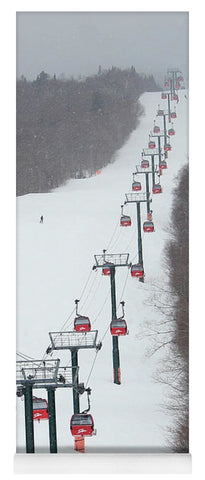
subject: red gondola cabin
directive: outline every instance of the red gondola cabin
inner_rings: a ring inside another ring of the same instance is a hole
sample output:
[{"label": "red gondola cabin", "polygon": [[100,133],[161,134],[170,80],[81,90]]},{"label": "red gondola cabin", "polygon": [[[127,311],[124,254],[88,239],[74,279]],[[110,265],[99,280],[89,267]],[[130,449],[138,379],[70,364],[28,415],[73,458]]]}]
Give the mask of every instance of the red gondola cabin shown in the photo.
[{"label": "red gondola cabin", "polygon": [[131,267],[131,276],[134,277],[142,278],[144,275],[144,270],[142,265],[140,264],[133,264]]},{"label": "red gondola cabin", "polygon": [[74,323],[74,330],[77,332],[87,332],[91,330],[91,325],[90,321],[88,317],[79,315],[79,316],[75,318]]},{"label": "red gondola cabin", "polygon": [[141,167],[144,168],[149,168],[149,161],[145,159],[144,158],[141,162]]},{"label": "red gondola cabin", "polygon": [[168,131],[168,135],[171,136],[175,135],[175,130],[172,128],[171,127]]},{"label": "red gondola cabin", "polygon": [[159,109],[157,113],[158,116],[163,116],[164,114],[164,110]]},{"label": "red gondola cabin", "polygon": [[85,436],[92,436],[93,434],[94,427],[94,423],[92,415],[88,414],[73,414],[70,421],[70,426],[71,434],[74,436],[80,435]]},{"label": "red gondola cabin", "polygon": [[176,112],[174,111],[170,113],[171,118],[176,118],[177,116]]},{"label": "red gondola cabin", "polygon": [[155,184],[153,187],[152,191],[154,195],[155,194],[162,193],[162,188],[160,184]]},{"label": "red gondola cabin", "polygon": [[155,125],[153,129],[153,131],[155,134],[160,133],[160,127],[156,125]]},{"label": "red gondola cabin", "polygon": [[162,99],[167,99],[167,94],[166,93],[162,93],[161,96]]},{"label": "red gondola cabin", "polygon": [[169,143],[165,143],[164,148],[165,151],[170,151],[171,149],[171,145]]},{"label": "red gondola cabin", "polygon": [[131,217],[127,215],[123,215],[122,217],[121,215],[120,224],[122,226],[126,226],[124,227],[128,226],[131,226]]},{"label": "red gondola cabin", "polygon": [[102,269],[103,276],[104,275],[106,275],[107,276],[111,274],[111,272],[109,266],[110,265],[114,266],[114,264],[110,262],[106,262],[108,263],[105,263],[105,265]]},{"label": "red gondola cabin", "polygon": [[33,420],[37,420],[39,421],[43,419],[47,419],[46,420],[49,418],[48,409],[48,404],[47,400],[41,398],[33,397]]},{"label": "red gondola cabin", "polygon": [[132,186],[132,190],[135,191],[140,191],[142,187],[141,188],[141,183],[137,181],[133,181]]},{"label": "red gondola cabin", "polygon": [[184,78],[183,80],[183,76],[180,76],[176,79],[180,82],[183,82]]},{"label": "red gondola cabin", "polygon": [[156,148],[156,145],[154,141],[149,141],[148,146],[149,149],[152,149]]},{"label": "red gondola cabin", "polygon": [[118,319],[113,319],[110,324],[110,327],[111,335],[116,336],[122,335],[126,335],[127,333],[127,325],[126,321],[122,318]]},{"label": "red gondola cabin", "polygon": [[146,232],[153,232],[154,230],[154,223],[151,221],[145,221],[143,225],[143,231]]},{"label": "red gondola cabin", "polygon": [[167,169],[167,162],[164,160],[162,160],[159,164],[159,168],[162,169]]},{"label": "red gondola cabin", "polygon": [[171,100],[175,100],[178,101],[179,99],[177,94],[173,94],[172,96],[171,94]]},{"label": "red gondola cabin", "polygon": [[169,81],[165,81],[164,85],[166,89],[167,88],[169,87]]}]

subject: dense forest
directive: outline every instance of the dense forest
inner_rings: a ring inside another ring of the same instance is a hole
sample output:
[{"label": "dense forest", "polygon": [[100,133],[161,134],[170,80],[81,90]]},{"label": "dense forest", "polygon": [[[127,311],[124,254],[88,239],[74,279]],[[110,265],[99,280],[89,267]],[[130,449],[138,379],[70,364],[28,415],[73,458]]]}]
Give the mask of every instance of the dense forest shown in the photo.
[{"label": "dense forest", "polygon": [[149,304],[158,310],[159,315],[159,319],[156,323],[148,322],[145,329],[145,334],[151,337],[151,349],[148,353],[152,355],[157,353],[161,348],[165,349],[165,354],[163,361],[155,375],[155,380],[167,386],[167,399],[165,400],[163,409],[172,419],[172,424],[168,427],[167,436],[167,440],[174,452],[181,453],[189,453],[189,169],[187,164],[180,170],[176,179],[176,183],[173,193],[173,200],[170,223],[166,229],[169,234],[169,239],[166,243],[163,254],[164,264],[164,269],[167,280],[152,287],[154,292]]},{"label": "dense forest", "polygon": [[167,244],[165,252],[169,278],[169,282],[172,294],[172,323],[173,327],[172,340],[172,354],[169,361],[169,369],[173,372],[171,385],[172,393],[170,408],[175,417],[175,424],[171,432],[173,440],[174,450],[181,453],[189,453],[189,171],[188,164],[180,171],[178,184],[174,191],[174,200],[172,210],[170,230],[171,234],[171,239]]},{"label": "dense forest", "polygon": [[97,170],[108,164],[112,159],[113,155],[123,144],[136,125],[143,110],[138,99],[143,92],[160,90],[152,76],[141,75],[136,72],[134,67],[124,70],[114,67],[104,71],[99,67],[99,74],[81,79],[65,79],[53,77],[42,71],[34,81],[28,81],[23,75],[17,82],[17,196],[33,192],[47,192],[62,184],[70,178],[81,178],[95,174]]}]

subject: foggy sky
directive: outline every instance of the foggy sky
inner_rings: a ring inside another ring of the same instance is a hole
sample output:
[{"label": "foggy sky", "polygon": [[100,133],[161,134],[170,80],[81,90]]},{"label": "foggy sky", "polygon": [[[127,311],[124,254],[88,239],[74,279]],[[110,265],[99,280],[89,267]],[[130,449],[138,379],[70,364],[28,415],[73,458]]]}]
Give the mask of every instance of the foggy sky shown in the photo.
[{"label": "foggy sky", "polygon": [[100,64],[103,70],[115,66],[121,68],[129,68],[132,64],[138,73],[153,73],[157,81],[163,80],[168,67],[178,67],[182,72],[184,76],[188,81],[188,12],[42,12],[17,12],[17,78],[23,74],[27,79],[32,80],[43,70],[50,75],[60,76],[63,72],[66,78],[91,75],[97,73]]}]

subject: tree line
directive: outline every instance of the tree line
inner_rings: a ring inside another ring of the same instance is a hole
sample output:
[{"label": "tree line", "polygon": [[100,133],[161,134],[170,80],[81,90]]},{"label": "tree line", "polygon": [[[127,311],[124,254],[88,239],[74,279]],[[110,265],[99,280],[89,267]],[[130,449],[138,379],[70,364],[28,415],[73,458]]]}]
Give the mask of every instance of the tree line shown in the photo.
[{"label": "tree line", "polygon": [[[140,338],[149,337],[150,341],[147,353],[149,357],[159,354],[159,367],[153,376],[155,381],[166,386],[166,394],[162,408],[163,412],[169,415],[169,425],[164,433],[173,452],[180,453],[189,453],[189,447],[189,168],[187,163],[179,172],[175,180],[176,184],[173,190],[173,201],[170,221],[165,230],[169,235],[163,253],[163,266],[165,275],[161,281],[153,282],[152,289],[152,297],[147,298],[146,304],[157,311],[159,317],[142,322]],[[163,349],[163,356],[161,361],[160,353]]]},{"label": "tree line", "polygon": [[173,323],[172,348],[169,364],[172,372],[172,380],[171,384],[172,394],[172,398],[169,407],[175,416],[175,422],[173,426],[170,430],[173,441],[174,451],[182,453],[189,453],[189,169],[188,164],[180,170],[178,184],[174,191],[174,199],[172,209],[170,230],[171,234],[171,238],[167,244],[165,249],[165,253],[171,290],[173,299],[172,304]]},{"label": "tree line", "polygon": [[17,98],[17,160],[16,164],[17,178],[17,195],[21,195],[34,192],[47,192],[59,186],[71,178],[81,178],[93,175],[100,169],[112,161],[113,154],[122,146],[129,135],[136,127],[140,117],[144,113],[139,101],[140,95],[145,91],[155,91],[160,90],[152,75],[147,76],[137,73],[134,67],[124,70],[114,67],[105,71],[99,67],[98,74],[89,77],[77,79],[64,79],[50,76],[43,70],[34,81],[29,81],[23,76],[17,80],[16,94]]}]

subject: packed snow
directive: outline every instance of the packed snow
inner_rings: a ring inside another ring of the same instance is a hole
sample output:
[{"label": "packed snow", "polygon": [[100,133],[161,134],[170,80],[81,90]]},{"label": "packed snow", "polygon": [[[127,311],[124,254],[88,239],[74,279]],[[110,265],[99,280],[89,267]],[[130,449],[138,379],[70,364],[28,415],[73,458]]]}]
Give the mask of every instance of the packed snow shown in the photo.
[{"label": "packed snow", "polygon": [[[52,357],[44,354],[50,342],[48,332],[73,329],[75,299],[80,299],[78,312],[89,317],[93,329],[98,331],[98,342],[102,340],[102,348],[98,353],[93,349],[79,351],[79,380],[92,390],[90,412],[93,416],[98,435],[85,439],[86,452],[153,452],[170,451],[167,439],[166,428],[172,421],[162,408],[166,397],[166,386],[156,382],[153,376],[163,360],[164,350],[160,349],[155,355],[148,355],[150,338],[141,334],[144,322],[158,320],[158,314],[150,303],[154,285],[167,280],[163,264],[163,248],[169,236],[168,228],[173,197],[173,190],[178,171],[188,162],[188,103],[186,90],[180,90],[179,95],[180,103],[172,102],[172,106],[176,105],[177,118],[172,123],[177,134],[170,139],[172,149],[167,158],[168,167],[159,179],[164,193],[152,196],[151,206],[155,229],[153,233],[142,233],[143,256],[145,273],[145,282],[132,278],[127,267],[116,268],[117,314],[121,316],[121,300],[125,300],[125,313],[129,334],[119,338],[121,385],[113,384],[112,339],[109,328],[111,316],[110,278],[102,275],[101,269],[91,270],[95,263],[94,254],[101,254],[104,248],[109,253],[129,253],[129,261],[134,263],[138,261],[137,240],[137,216],[135,203],[125,206],[124,212],[132,217],[132,227],[120,227],[121,206],[125,200],[125,193],[131,192],[132,174],[140,163],[142,150],[147,147],[154,120],[163,129],[162,118],[156,116],[158,106],[167,109],[167,102],[161,99],[160,92],[144,93],[139,100],[144,107],[144,113],[137,128],[133,131],[124,145],[115,155],[112,163],[102,169],[101,174],[89,178],[72,180],[50,193],[24,195],[17,199],[17,351],[34,359],[51,358],[61,358],[61,365],[72,365],[70,352],[54,351]],[[74,452],[74,444],[69,425],[73,409],[72,389],[56,389],[56,407],[58,452]],[[48,420],[34,422],[35,452],[49,452]],[[25,452],[24,400],[17,398],[17,452]],[[87,408],[86,393],[79,397],[81,411]],[[36,389],[33,395],[47,398],[46,390]],[[146,203],[141,205],[141,221],[146,221]],[[143,174],[139,178],[145,191],[145,180]],[[40,223],[40,215],[44,215],[44,222]]]}]

